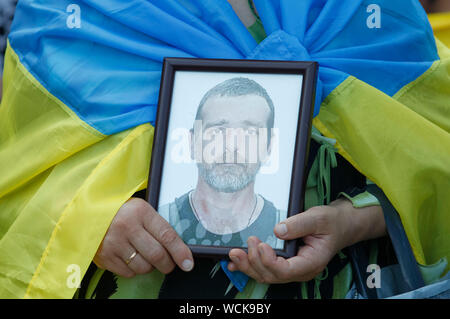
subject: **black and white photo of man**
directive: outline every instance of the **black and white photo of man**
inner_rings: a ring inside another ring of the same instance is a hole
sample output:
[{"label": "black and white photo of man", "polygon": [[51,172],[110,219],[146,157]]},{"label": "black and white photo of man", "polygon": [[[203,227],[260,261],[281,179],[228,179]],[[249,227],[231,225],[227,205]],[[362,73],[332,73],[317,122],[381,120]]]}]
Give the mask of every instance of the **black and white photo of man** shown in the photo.
[{"label": "black and white photo of man", "polygon": [[245,77],[234,77],[218,84],[205,93],[198,105],[194,123],[190,133],[191,158],[195,159],[198,170],[198,178],[195,188],[178,197],[174,201],[159,208],[159,213],[171,224],[186,243],[194,245],[205,245],[239,247],[246,247],[248,237],[255,236],[275,248],[282,248],[283,242],[275,237],[272,230],[284,214],[269,200],[255,192],[255,181],[262,165],[267,159],[271,151],[272,130],[274,126],[275,110],[273,102],[265,89],[255,81]]}]

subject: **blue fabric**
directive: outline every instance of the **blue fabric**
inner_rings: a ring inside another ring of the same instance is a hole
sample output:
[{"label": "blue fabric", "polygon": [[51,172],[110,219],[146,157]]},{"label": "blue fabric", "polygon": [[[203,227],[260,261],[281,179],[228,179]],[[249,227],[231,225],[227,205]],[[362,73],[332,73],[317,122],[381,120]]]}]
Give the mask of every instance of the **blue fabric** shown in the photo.
[{"label": "blue fabric", "polygon": [[[401,88],[425,72],[438,57],[433,35],[425,13],[417,0],[354,0],[344,3],[340,0],[254,0],[268,37],[258,45],[225,0],[20,0],[9,38],[12,46],[27,69],[54,95],[66,104],[84,121],[104,134],[113,134],[146,122],[154,123],[163,57],[188,57],[236,59],[311,60],[319,62],[319,77],[314,115],[318,114],[322,100],[351,74],[391,96]],[[366,22],[371,13],[366,10],[370,4],[378,4],[381,9],[381,29],[369,29]],[[65,21],[73,13],[66,10],[70,4],[78,4],[81,10],[81,28],[68,28]]]},{"label": "blue fabric", "polygon": [[243,291],[249,279],[249,277],[245,274],[239,271],[230,272],[227,267],[229,262],[225,260],[221,260],[220,263],[222,269],[233,284],[241,293]]}]

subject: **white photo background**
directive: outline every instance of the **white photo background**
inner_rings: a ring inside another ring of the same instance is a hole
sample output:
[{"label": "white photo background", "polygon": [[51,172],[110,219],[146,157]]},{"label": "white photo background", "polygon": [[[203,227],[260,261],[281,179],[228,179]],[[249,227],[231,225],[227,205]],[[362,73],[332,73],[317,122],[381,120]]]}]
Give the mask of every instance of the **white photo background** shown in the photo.
[{"label": "white photo background", "polygon": [[[267,163],[262,166],[256,177],[255,186],[255,192],[270,201],[285,214],[280,220],[285,220],[288,206],[291,177],[299,112],[299,107],[303,79],[302,75],[217,72],[183,71],[176,71],[174,81],[172,100],[160,190],[159,207],[172,202],[179,197],[196,187],[198,172],[196,163],[192,160],[187,161],[183,153],[190,152],[188,136],[183,136],[183,132],[187,132],[193,127],[198,106],[202,98],[209,89],[222,82],[235,77],[245,77],[255,81],[265,88],[273,103],[275,112],[274,127],[279,135],[273,140],[279,145],[272,145],[271,157]],[[184,151],[179,147],[186,144]]]}]

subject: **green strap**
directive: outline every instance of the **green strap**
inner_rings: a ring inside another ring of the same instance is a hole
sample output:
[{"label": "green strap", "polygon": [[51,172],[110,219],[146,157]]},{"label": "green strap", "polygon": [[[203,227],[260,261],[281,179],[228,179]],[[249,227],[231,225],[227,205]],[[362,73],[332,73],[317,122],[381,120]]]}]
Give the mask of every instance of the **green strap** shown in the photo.
[{"label": "green strap", "polygon": [[243,291],[236,294],[235,299],[263,299],[265,296],[269,287],[269,284],[265,284],[259,283],[253,279],[249,279],[249,280]]},{"label": "green strap", "polygon": [[371,206],[380,206],[380,202],[379,201],[375,196],[370,193],[366,191],[365,192],[355,195],[357,196],[352,197],[344,192],[339,193],[338,197],[343,196],[352,202],[353,207],[357,208],[361,208]]},{"label": "green strap", "polygon": [[263,25],[257,13],[252,0],[248,0],[248,4],[253,14],[256,19],[255,23],[247,28],[247,29],[252,36],[258,44],[264,40],[267,36]]},{"label": "green strap", "polygon": [[157,299],[162,285],[165,277],[166,276],[159,271],[155,270],[150,273],[142,275],[138,275],[132,278],[117,277],[116,283],[118,288],[116,292],[109,299]]},{"label": "green strap", "polygon": [[301,291],[302,299],[309,299],[308,294],[307,287],[307,283],[309,282],[301,282]]},{"label": "green strap", "polygon": [[333,290],[332,299],[344,299],[351,287],[352,281],[352,268],[350,263],[347,263],[343,269],[336,275],[334,276],[333,281]]},{"label": "green strap", "polygon": [[[331,169],[337,167],[336,148],[335,149],[336,140],[322,136],[318,130],[313,125],[311,134],[311,138],[320,144],[319,150],[310,170],[307,180],[307,186],[305,197],[305,209],[320,205],[329,204],[331,200]],[[352,280],[352,270],[349,262],[333,279],[333,298],[344,298],[350,288]],[[320,286],[322,281],[328,278],[328,267],[323,272],[314,279],[314,299],[321,299]],[[307,282],[301,282],[301,294],[303,299],[309,299],[308,295]],[[341,259],[347,258],[341,251],[337,253]]]},{"label": "green strap", "polygon": [[[351,263],[347,261],[345,266],[338,274],[334,276],[333,281],[333,290],[332,299],[342,299],[346,296],[352,285],[353,275]],[[347,257],[342,251],[338,251],[338,255],[341,261],[345,260]]]},{"label": "green strap", "polygon": [[329,204],[331,199],[330,200],[331,194],[331,185],[330,179],[331,171],[331,167],[337,167],[337,161],[334,147],[327,144],[323,144],[319,149],[319,178],[318,182],[319,182],[318,186],[320,198],[325,201],[325,204]]},{"label": "green strap", "polygon": [[328,268],[327,266],[324,270],[324,271],[314,278],[314,299],[321,299],[320,287],[321,281],[322,281],[328,278]]},{"label": "green strap", "polygon": [[221,269],[221,267],[220,262],[217,262],[213,267],[210,272],[210,274],[209,274],[211,279],[215,276],[219,269]]},{"label": "green strap", "polygon": [[257,19],[254,24],[248,27],[247,29],[249,32],[253,37],[257,43],[259,43],[263,41],[267,36],[262,23],[259,19]]},{"label": "green strap", "polygon": [[248,4],[253,14],[256,19],[259,19],[259,16],[254,5],[253,0],[248,0]]},{"label": "green strap", "polygon": [[437,281],[446,273],[445,271],[447,267],[448,263],[448,262],[445,256],[437,262],[431,265],[422,265],[418,264],[420,270],[426,284],[429,285]]},{"label": "green strap", "polygon": [[369,254],[369,264],[377,264],[378,256],[378,241],[374,240],[373,239],[370,243]]},{"label": "green strap", "polygon": [[[337,159],[335,154],[336,150],[334,146],[336,142],[336,140],[322,136],[318,130],[313,126],[312,128],[311,137],[313,139],[321,145],[315,158],[311,168],[307,179],[305,197],[305,209],[329,203],[331,199],[331,189],[330,184],[331,168],[337,167]],[[328,268],[325,268],[324,272],[314,278],[314,299],[321,299],[320,287],[321,281],[325,280],[328,276]],[[303,299],[309,299],[308,295],[307,282],[301,282],[301,294]]]},{"label": "green strap", "polygon": [[97,268],[88,285],[86,292],[85,299],[93,299],[94,297],[94,292],[103,274],[104,274],[105,270]]},{"label": "green strap", "polygon": [[308,176],[306,185],[305,202],[305,209],[308,209],[314,206],[329,204],[331,197],[331,183],[330,181],[331,169],[337,166],[336,150],[334,146],[337,141],[322,136],[318,130],[313,125],[311,137],[322,146],[320,146],[317,155],[313,163]]}]

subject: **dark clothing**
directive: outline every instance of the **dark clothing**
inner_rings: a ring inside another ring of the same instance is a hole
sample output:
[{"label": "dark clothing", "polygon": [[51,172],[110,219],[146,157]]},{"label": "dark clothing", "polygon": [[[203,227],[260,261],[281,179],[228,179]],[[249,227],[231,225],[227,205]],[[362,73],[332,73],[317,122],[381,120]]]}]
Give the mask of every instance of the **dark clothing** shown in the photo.
[{"label": "dark clothing", "polygon": [[7,39],[10,29],[11,24],[14,16],[15,8],[18,0],[3,0],[0,6],[0,50],[1,54],[0,73],[2,73],[3,69],[3,56],[4,56],[7,44]]}]

